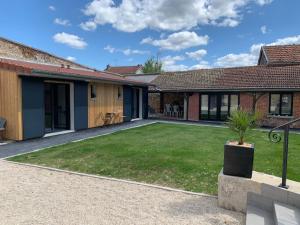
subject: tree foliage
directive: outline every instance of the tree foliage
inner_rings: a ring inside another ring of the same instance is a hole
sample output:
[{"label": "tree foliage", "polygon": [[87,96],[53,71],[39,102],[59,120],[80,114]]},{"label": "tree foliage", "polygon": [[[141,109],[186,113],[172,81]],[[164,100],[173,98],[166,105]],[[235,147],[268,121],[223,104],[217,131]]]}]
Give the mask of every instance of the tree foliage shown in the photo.
[{"label": "tree foliage", "polygon": [[161,62],[158,60],[154,60],[154,58],[151,58],[147,60],[144,64],[143,69],[143,73],[158,73],[162,72],[162,62]]},{"label": "tree foliage", "polygon": [[259,116],[258,114],[248,113],[250,112],[244,111],[239,109],[239,110],[233,112],[228,119],[229,120],[228,123],[229,128],[231,129],[238,134],[239,139],[238,143],[239,145],[243,145],[244,143],[244,139],[247,132],[249,130],[255,127]]}]

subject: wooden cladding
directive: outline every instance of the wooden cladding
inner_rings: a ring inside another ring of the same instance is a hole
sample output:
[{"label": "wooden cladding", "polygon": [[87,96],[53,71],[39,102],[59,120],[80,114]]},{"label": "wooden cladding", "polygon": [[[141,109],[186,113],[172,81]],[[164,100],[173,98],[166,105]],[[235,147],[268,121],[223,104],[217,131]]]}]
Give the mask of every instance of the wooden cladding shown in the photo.
[{"label": "wooden cladding", "polygon": [[22,109],[21,86],[21,79],[17,76],[16,72],[5,70],[0,70],[0,116],[7,120],[6,130],[4,133],[4,138],[14,140],[22,140],[23,136],[22,133]]},{"label": "wooden cladding", "polygon": [[[120,85],[109,84],[99,83],[90,83],[88,90],[88,98],[89,96],[88,105],[88,126],[89,128],[102,126],[107,123],[108,124],[112,124],[119,123],[123,122],[123,87]],[[94,91],[93,95],[91,94],[92,89]],[[93,98],[90,96],[96,96]]]}]

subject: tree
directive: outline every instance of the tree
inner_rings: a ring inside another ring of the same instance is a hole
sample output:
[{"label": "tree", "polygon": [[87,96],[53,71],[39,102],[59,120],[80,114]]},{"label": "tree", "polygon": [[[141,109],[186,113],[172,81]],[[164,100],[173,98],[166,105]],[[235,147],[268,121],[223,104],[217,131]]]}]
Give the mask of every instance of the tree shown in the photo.
[{"label": "tree", "polygon": [[144,63],[143,69],[143,73],[158,73],[162,72],[162,61],[161,63],[158,59],[156,60],[155,61],[153,57],[149,59]]}]

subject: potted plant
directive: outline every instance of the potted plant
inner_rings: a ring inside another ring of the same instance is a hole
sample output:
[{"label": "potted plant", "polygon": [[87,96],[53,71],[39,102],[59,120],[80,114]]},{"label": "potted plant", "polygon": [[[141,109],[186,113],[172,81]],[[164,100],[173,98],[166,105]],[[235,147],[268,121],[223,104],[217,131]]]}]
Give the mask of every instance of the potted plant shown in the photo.
[{"label": "potted plant", "polygon": [[246,133],[256,125],[257,115],[241,110],[237,110],[231,114],[231,115],[228,119],[228,127],[238,134],[238,141],[228,141],[224,146],[224,164],[223,173],[226,175],[236,176],[250,178],[252,177],[253,164],[254,154],[254,144],[244,142]]}]

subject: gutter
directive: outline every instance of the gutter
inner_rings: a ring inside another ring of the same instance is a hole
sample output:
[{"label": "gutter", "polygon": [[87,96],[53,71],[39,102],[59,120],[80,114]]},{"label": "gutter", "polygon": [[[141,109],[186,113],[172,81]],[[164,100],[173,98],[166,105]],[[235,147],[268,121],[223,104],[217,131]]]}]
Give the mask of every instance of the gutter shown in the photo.
[{"label": "gutter", "polygon": [[26,76],[31,76],[51,78],[61,79],[76,80],[84,81],[88,82],[93,81],[100,81],[112,83],[123,84],[129,85],[148,86],[152,86],[151,84],[140,82],[129,80],[123,80],[104,78],[99,78],[97,77],[84,75],[84,76],[72,74],[66,74],[51,72],[44,71],[38,70],[32,70],[32,74],[21,74],[19,75]]},{"label": "gutter", "polygon": [[296,92],[300,92],[300,88],[265,88],[257,89],[251,88],[233,89],[216,89],[210,88],[212,89],[183,89],[179,90],[169,89],[162,89],[150,90],[148,91],[153,93],[156,92],[168,92],[175,93],[194,92],[227,92],[231,93],[238,92],[272,92],[281,91]]}]

